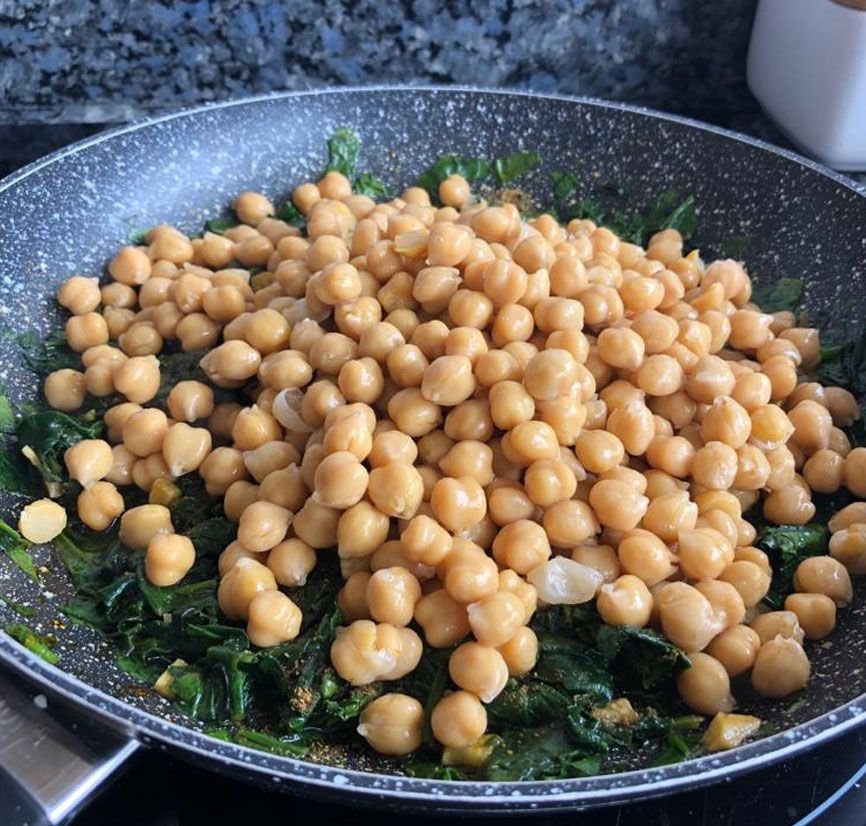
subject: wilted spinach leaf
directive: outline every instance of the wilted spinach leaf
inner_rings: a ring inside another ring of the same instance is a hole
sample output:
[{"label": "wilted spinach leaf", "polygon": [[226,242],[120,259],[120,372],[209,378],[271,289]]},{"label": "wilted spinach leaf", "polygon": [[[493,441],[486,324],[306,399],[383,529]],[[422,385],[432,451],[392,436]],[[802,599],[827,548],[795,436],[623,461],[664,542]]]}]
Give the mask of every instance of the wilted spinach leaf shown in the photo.
[{"label": "wilted spinach leaf", "polygon": [[335,171],[339,172],[351,180],[355,177],[355,169],[360,149],[360,141],[356,133],[348,128],[338,128],[327,141],[328,155],[328,162],[323,172]]},{"label": "wilted spinach leaf", "polygon": [[596,756],[589,756],[583,750],[577,749],[559,725],[547,728],[513,730],[499,736],[497,744],[478,772],[478,779],[494,781],[517,781],[589,776],[598,773],[601,767],[600,759]]},{"label": "wilted spinach leaf", "polygon": [[306,227],[306,217],[291,201],[287,201],[276,213],[275,217],[293,226],[301,228]]},{"label": "wilted spinach leaf", "polygon": [[375,200],[383,197],[388,194],[388,189],[384,182],[371,173],[365,172],[359,175],[355,180],[353,186],[353,191],[357,194],[367,196]]},{"label": "wilted spinach leaf", "polygon": [[31,580],[38,581],[38,576],[34,561],[29,551],[30,543],[26,540],[14,529],[4,521],[0,519],[0,550],[8,556]]},{"label": "wilted spinach leaf", "polygon": [[799,312],[803,289],[802,280],[795,278],[782,278],[771,284],[763,285],[754,283],[751,300],[760,307],[762,311],[769,313],[783,311]]},{"label": "wilted spinach leaf", "polygon": [[513,153],[495,160],[493,166],[496,177],[500,184],[505,184],[536,167],[540,161],[539,154],[533,151]]},{"label": "wilted spinach leaf", "polygon": [[858,336],[840,343],[829,336],[821,346],[821,361],[815,371],[816,377],[822,384],[845,387],[858,396],[866,392],[866,330],[863,330]]},{"label": "wilted spinach leaf", "polygon": [[16,338],[16,343],[21,351],[22,357],[30,369],[42,378],[57,370],[64,369],[79,369],[81,365],[80,355],[69,348],[63,328],[47,335],[32,331],[25,332]]},{"label": "wilted spinach leaf", "polygon": [[229,229],[238,225],[236,221],[228,218],[217,218],[215,219],[211,219],[205,222],[205,227],[206,231],[216,234],[222,235]]},{"label": "wilted spinach leaf", "polygon": [[48,486],[62,486],[66,481],[63,458],[65,450],[81,440],[99,438],[103,430],[103,423],[93,412],[78,416],[73,416],[59,411],[49,410],[40,410],[36,412],[29,412],[21,417],[16,428],[16,437],[21,448],[28,447],[33,451],[37,461],[37,469]]},{"label": "wilted spinach leaf", "polygon": [[628,688],[654,689],[669,681],[680,671],[690,666],[690,661],[684,653],[659,633],[651,629],[632,626],[615,626],[601,625],[595,633],[598,649],[609,665],[610,670],[615,674],[618,684]]},{"label": "wilted spinach leaf", "polygon": [[426,190],[432,198],[438,199],[438,187],[449,175],[460,175],[468,181],[475,181],[488,177],[491,173],[491,167],[488,161],[478,158],[471,158],[450,154],[441,157],[430,167],[419,176],[418,185]]},{"label": "wilted spinach leaf", "polygon": [[783,607],[785,597],[791,592],[794,573],[800,562],[809,557],[826,554],[828,545],[829,533],[826,525],[812,523],[801,526],[788,526],[766,527],[759,532],[755,545],[768,554],[773,568],[773,573],[770,591],[764,601],[771,607],[777,610]]},{"label": "wilted spinach leaf", "polygon": [[58,656],[52,649],[54,644],[49,640],[22,623],[9,623],[5,628],[6,633],[29,650],[51,664],[56,664],[59,660]]}]

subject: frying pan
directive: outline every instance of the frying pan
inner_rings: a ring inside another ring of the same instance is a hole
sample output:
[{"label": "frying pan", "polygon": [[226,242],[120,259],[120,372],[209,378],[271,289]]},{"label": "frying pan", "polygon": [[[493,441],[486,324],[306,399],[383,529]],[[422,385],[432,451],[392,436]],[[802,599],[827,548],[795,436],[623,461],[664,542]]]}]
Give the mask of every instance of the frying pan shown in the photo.
[{"label": "frying pan", "polygon": [[[192,233],[221,211],[237,192],[256,187],[278,198],[321,168],[325,138],[338,126],[352,126],[362,138],[362,167],[395,184],[409,181],[445,151],[490,158],[519,150],[537,150],[544,163],[524,183],[543,203],[550,198],[549,170],[574,170],[581,180],[623,192],[625,201],[643,207],[667,188],[694,195],[701,223],[697,242],[706,256],[722,255],[734,240],[754,275],[764,282],[792,274],[805,280],[805,303],[816,322],[858,328],[866,311],[866,199],[850,181],[795,155],[742,136],[680,118],[623,105],[558,97],[453,88],[373,88],[268,96],[189,111],[116,130],[78,144],[27,167],[0,184],[0,321],[7,332],[51,329],[59,320],[52,297],[57,284],[73,272],[98,273],[133,229],[169,221]],[[409,810],[492,814],[604,806],[723,780],[791,756],[866,721],[866,668],[866,602],[861,591],[828,644],[809,647],[814,671],[803,702],[793,707],[740,698],[766,721],[766,736],[732,751],[664,767],[584,779],[496,784],[473,782],[451,783],[364,770],[361,763],[331,766],[271,755],[210,738],[153,692],[133,692],[131,679],[117,668],[107,645],[86,627],[58,627],[58,607],[71,591],[49,548],[39,548],[36,561],[44,566],[42,587],[25,578],[6,558],[0,559],[0,592],[37,610],[33,624],[58,636],[56,668],[0,633],[0,661],[26,677],[52,698],[70,702],[91,720],[88,730],[113,732],[106,743],[94,745],[45,726],[42,712],[12,695],[0,694],[0,765],[6,772],[0,794],[31,810],[41,806],[46,822],[58,822],[96,784],[131,757],[138,744],[165,748],[212,768],[290,791]],[[33,399],[36,387],[5,334],[0,341],[0,373],[14,399]],[[3,492],[0,506],[8,515],[18,503]],[[5,604],[0,604],[0,624],[17,619]],[[43,727],[38,739],[31,734],[34,719]]]}]

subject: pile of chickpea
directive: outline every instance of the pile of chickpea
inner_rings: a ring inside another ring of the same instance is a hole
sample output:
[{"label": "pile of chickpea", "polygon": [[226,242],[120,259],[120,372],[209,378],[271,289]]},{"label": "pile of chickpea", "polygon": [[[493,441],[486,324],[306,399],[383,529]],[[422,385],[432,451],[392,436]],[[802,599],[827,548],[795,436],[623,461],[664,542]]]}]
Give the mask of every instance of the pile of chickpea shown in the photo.
[{"label": "pile of chickpea", "polygon": [[[72,314],[66,325],[67,342],[81,355],[82,370],[59,370],[44,381],[45,398],[56,410],[77,411],[92,397],[117,393],[127,399],[105,412],[107,440],[83,440],[65,454],[69,475],[82,485],[77,514],[91,529],[104,530],[119,517],[121,539],[145,556],[147,577],[159,587],[179,582],[195,562],[193,543],[173,530],[170,509],[177,477],[196,472],[238,527],[237,539],[219,557],[219,605],[229,620],[245,621],[252,644],[269,647],[298,635],[302,613],[282,589],[303,585],[321,554],[337,554],[345,583],[338,597],[345,620],[330,649],[336,673],[353,685],[400,679],[417,667],[424,646],[455,647],[448,666],[453,686],[432,711],[431,730],[444,747],[467,748],[485,733],[488,704],[512,677],[533,670],[539,641],[527,625],[537,608],[594,601],[605,623],[655,627],[693,659],[677,682],[684,703],[707,716],[733,708],[730,678],[748,671],[757,692],[779,698],[805,686],[811,668],[801,643],[832,632],[837,608],[852,599],[849,573],[866,573],[866,503],[855,503],[834,517],[830,554],[801,563],[784,611],[761,611],[772,570],[742,512],[759,501],[769,521],[801,526],[814,516],[811,490],[829,493],[843,486],[866,498],[866,448],[852,449],[842,429],[860,414],[851,393],[800,379],[819,362],[818,330],[797,327],[791,312],[766,313],[750,303],[751,282],[740,263],[725,259],[706,265],[674,229],[659,232],[641,249],[588,220],[522,219],[516,208],[475,201],[464,178],[452,175],[439,186],[440,208],[418,187],[382,205],[353,192],[345,176],[331,172],[294,190],[293,202],[307,217],[306,235],[277,218],[267,197],[246,191],[233,204],[241,225],[193,239],[166,225],[149,231],[145,245],[124,247],[109,264],[109,282],[76,276],[63,283],[57,298]],[[387,693],[365,707],[358,730],[379,753],[405,755],[421,745],[422,707],[406,694]],[[158,355],[170,340],[186,351],[207,350],[201,364],[210,384],[188,379],[172,387],[164,411],[153,404],[161,381]],[[26,521],[41,538],[59,529],[42,504]],[[127,511],[118,488],[131,484],[149,492],[150,503]],[[245,389],[250,404],[215,403],[212,386]]]}]

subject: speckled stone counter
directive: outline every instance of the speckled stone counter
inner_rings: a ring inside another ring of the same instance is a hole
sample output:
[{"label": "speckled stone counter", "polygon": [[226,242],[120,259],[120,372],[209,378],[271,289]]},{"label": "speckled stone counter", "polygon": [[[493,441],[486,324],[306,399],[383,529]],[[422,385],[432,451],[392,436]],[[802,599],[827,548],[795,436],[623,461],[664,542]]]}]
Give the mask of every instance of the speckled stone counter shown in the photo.
[{"label": "speckled stone counter", "polygon": [[317,2],[229,0],[0,0],[0,123],[47,122],[99,123],[130,120],[145,114],[191,104],[277,90],[366,83],[454,83],[512,87],[625,100],[727,123],[735,121],[743,106],[744,60],[756,0],[727,0],[723,3],[696,3],[690,0],[408,0],[389,3],[367,0]]}]

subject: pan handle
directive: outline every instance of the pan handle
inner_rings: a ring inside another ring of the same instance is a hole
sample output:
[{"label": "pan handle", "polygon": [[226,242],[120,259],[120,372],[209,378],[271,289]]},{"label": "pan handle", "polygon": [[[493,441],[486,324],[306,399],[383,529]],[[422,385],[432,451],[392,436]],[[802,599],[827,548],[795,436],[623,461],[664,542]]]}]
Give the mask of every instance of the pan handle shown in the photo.
[{"label": "pan handle", "polygon": [[0,821],[6,826],[55,826],[69,819],[106,780],[116,773],[140,747],[138,742],[73,712],[61,702],[32,689],[8,672],[0,671]]}]

